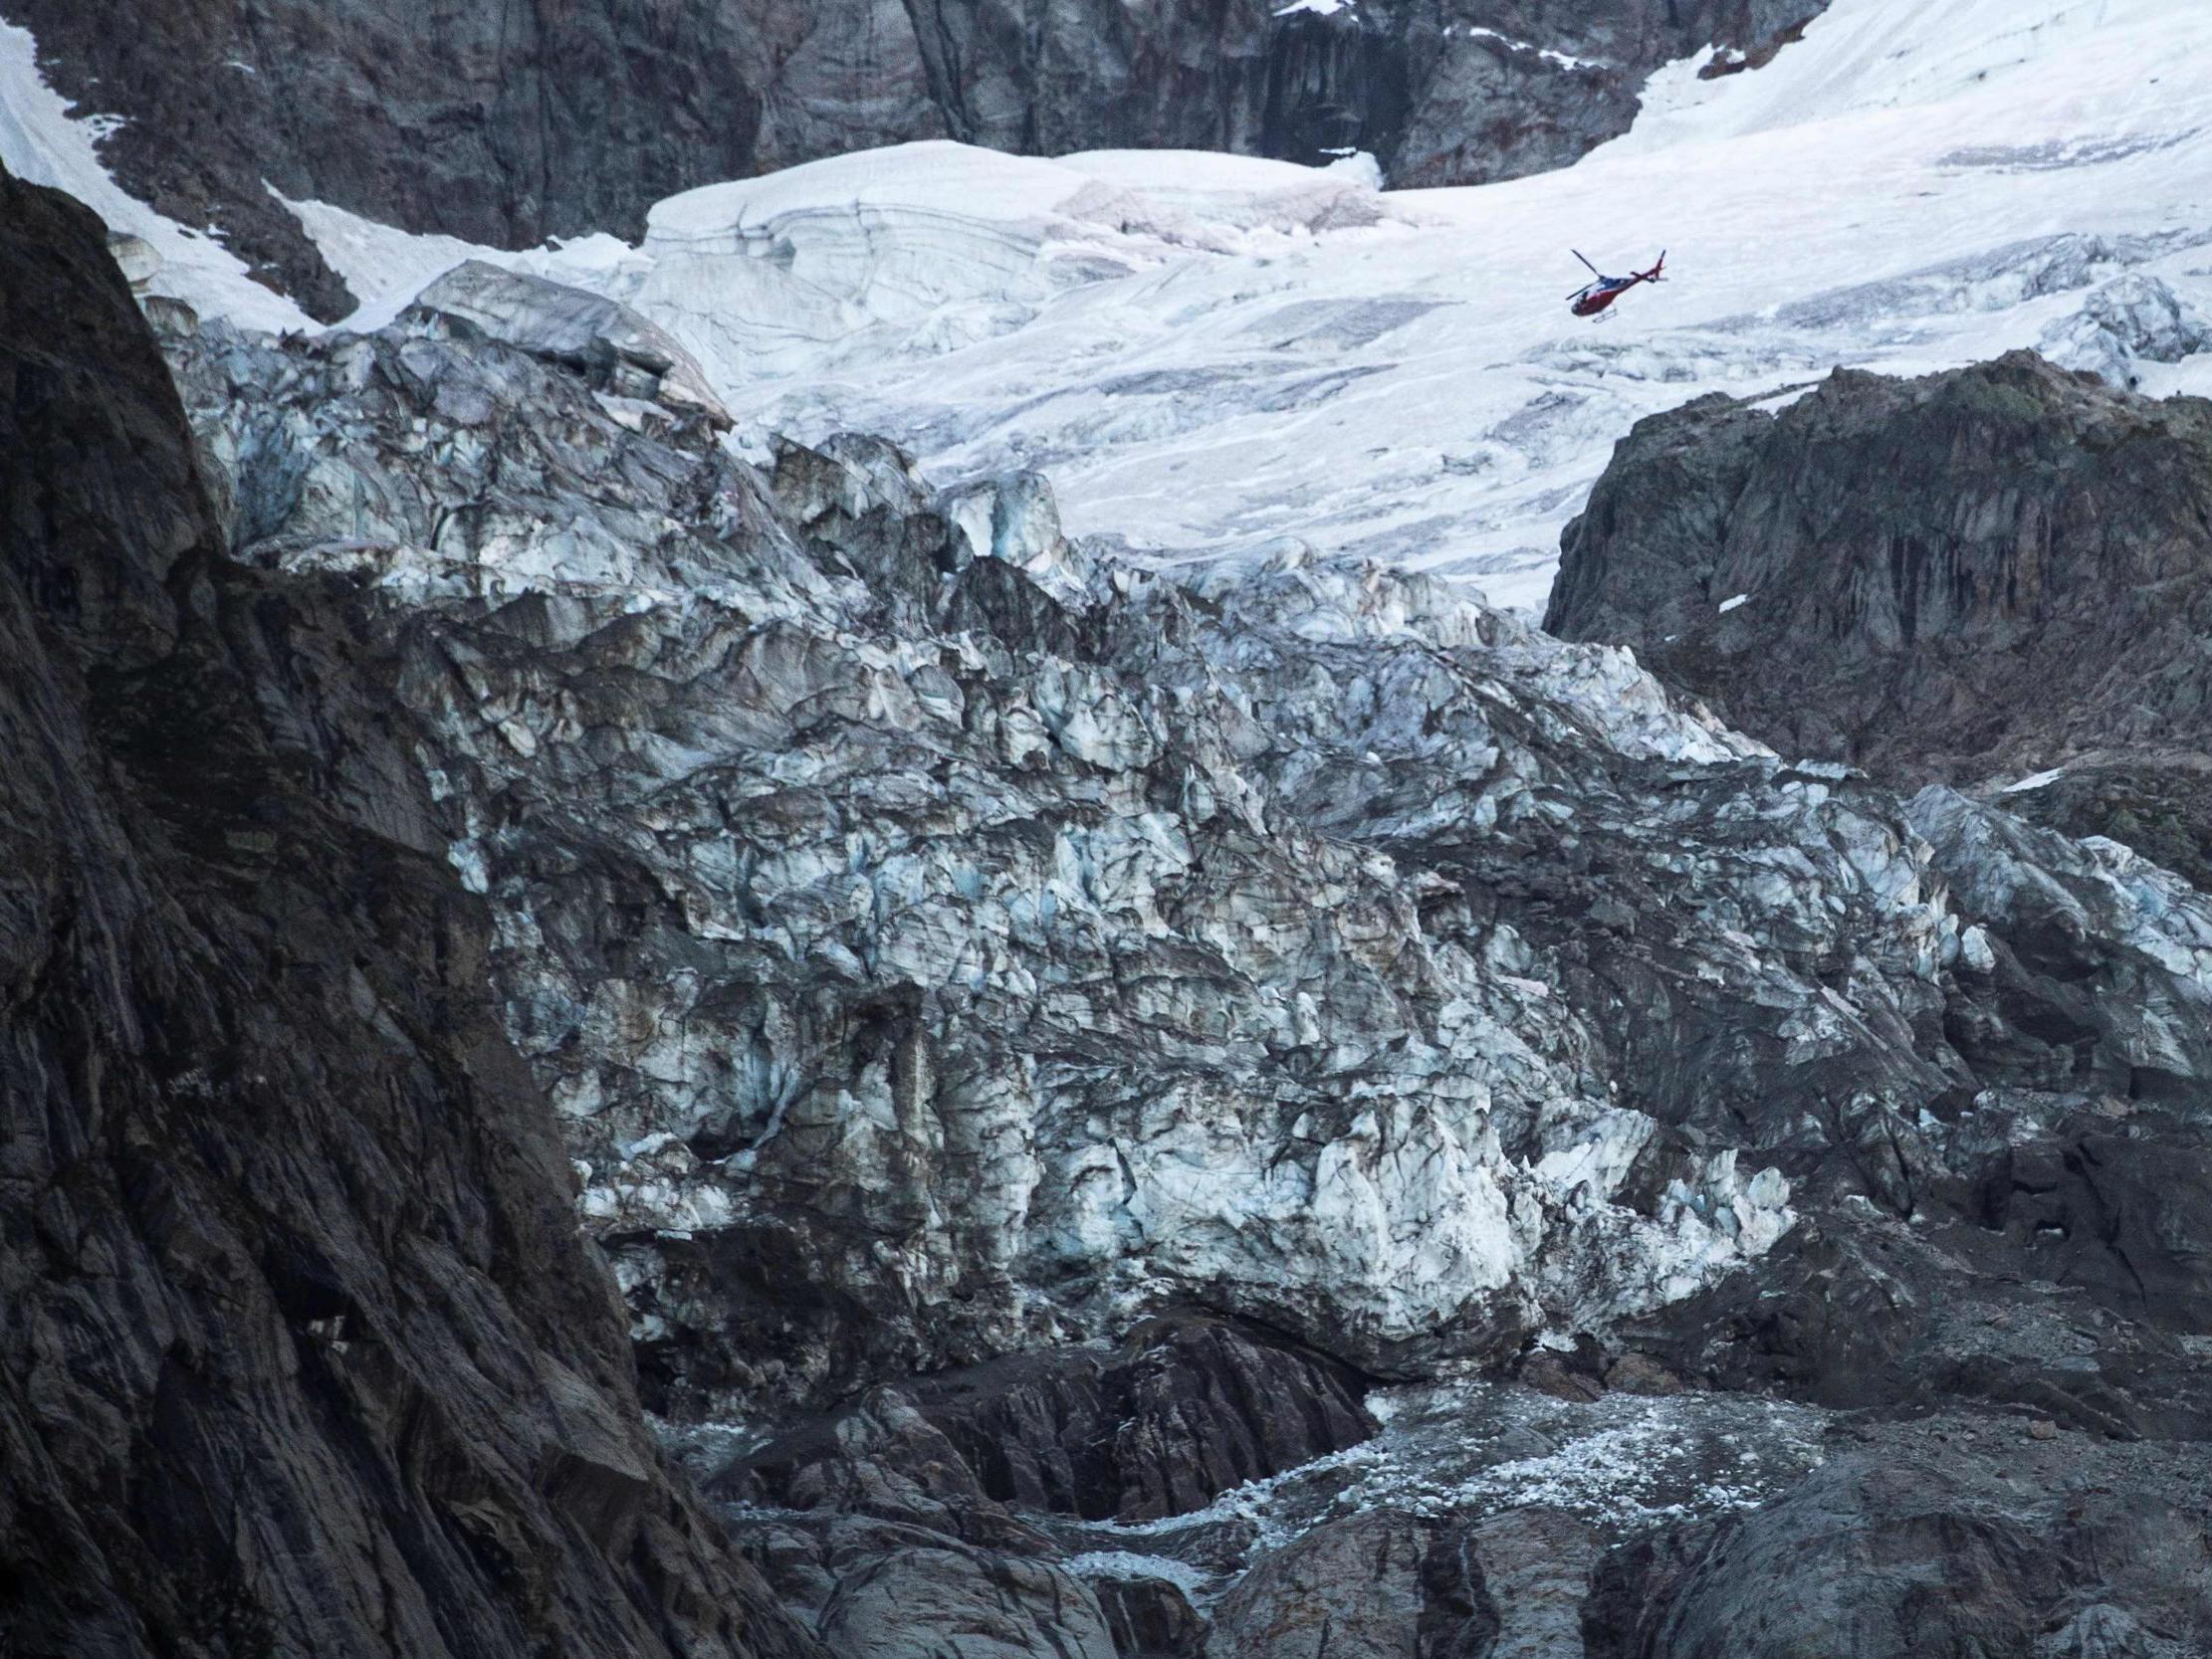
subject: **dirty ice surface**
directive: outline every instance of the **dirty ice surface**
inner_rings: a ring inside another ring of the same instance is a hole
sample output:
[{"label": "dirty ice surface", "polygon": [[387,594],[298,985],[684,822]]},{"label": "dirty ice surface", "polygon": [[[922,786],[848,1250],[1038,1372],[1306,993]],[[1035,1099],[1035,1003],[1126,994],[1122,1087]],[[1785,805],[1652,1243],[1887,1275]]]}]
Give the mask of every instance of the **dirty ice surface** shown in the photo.
[{"label": "dirty ice surface", "polygon": [[1070,1551],[1072,1567],[1088,1577],[1167,1577],[1205,1607],[1256,1559],[1331,1520],[1381,1508],[1472,1522],[1526,1507],[1562,1510],[1613,1541],[1654,1526],[1751,1508],[1793,1485],[1821,1462],[1826,1413],[1811,1407],[1738,1395],[1691,1393],[1658,1398],[1611,1392],[1592,1402],[1566,1402],[1518,1385],[1484,1380],[1451,1380],[1380,1390],[1368,1400],[1384,1423],[1382,1434],[1360,1445],[1230,1492],[1196,1513],[1134,1525],[1029,1517]]}]

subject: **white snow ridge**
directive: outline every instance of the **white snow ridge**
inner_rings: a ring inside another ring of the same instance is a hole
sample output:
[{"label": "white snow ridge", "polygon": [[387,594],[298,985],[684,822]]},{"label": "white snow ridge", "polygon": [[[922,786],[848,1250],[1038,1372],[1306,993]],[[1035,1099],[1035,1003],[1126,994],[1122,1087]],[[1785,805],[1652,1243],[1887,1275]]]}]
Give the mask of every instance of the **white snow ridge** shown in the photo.
[{"label": "white snow ridge", "polygon": [[[2038,344],[2053,329],[2085,365],[2121,364],[2150,393],[2212,388],[2193,317],[2212,313],[2212,78],[2181,67],[2212,62],[2212,10],[2152,0],[1840,0],[1760,71],[1703,81],[1688,62],[1654,77],[1636,129],[1569,170],[1486,187],[1377,194],[1364,156],[1319,171],[1231,156],[1153,151],[1032,160],[935,142],[839,158],[682,195],[656,208],[642,247],[574,246],[523,256],[420,244],[322,207],[299,210],[336,268],[388,315],[397,271],[415,288],[463,257],[497,258],[625,300],[697,354],[749,435],[874,430],[908,445],[939,480],[1025,466],[1051,478],[1069,528],[1188,558],[1267,547],[1288,538],[1468,578],[1504,607],[1541,607],[1562,529],[1629,424],[1708,390],[1789,396],[1838,363],[1915,374]],[[1571,246],[1616,269],[1668,252],[1668,285],[1638,291],[1606,324],[1576,322],[1562,303],[1580,276]],[[2125,278],[2138,283],[2089,310],[2091,296]]]}]

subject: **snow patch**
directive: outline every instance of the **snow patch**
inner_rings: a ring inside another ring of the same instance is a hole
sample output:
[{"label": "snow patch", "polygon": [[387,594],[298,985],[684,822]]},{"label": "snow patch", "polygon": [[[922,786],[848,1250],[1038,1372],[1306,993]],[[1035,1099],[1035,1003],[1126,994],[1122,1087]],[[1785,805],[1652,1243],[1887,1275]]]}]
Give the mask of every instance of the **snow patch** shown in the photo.
[{"label": "snow patch", "polygon": [[139,237],[160,261],[146,283],[149,292],[181,301],[203,313],[227,315],[244,324],[275,332],[312,328],[315,324],[295,304],[254,281],[246,265],[217,241],[219,231],[200,232],[180,225],[124,192],[111,178],[99,154],[99,144],[121,123],[112,115],[78,115],[74,105],[48,86],[38,68],[36,43],[28,30],[0,21],[0,163],[20,179],[65,191],[94,210],[113,233]]},{"label": "snow patch", "polygon": [[1470,37],[1496,41],[1512,51],[1533,55],[1552,65],[1569,70],[1600,69],[1610,67],[1601,61],[1582,59],[1510,37],[1494,29],[1469,24],[1464,30]]}]

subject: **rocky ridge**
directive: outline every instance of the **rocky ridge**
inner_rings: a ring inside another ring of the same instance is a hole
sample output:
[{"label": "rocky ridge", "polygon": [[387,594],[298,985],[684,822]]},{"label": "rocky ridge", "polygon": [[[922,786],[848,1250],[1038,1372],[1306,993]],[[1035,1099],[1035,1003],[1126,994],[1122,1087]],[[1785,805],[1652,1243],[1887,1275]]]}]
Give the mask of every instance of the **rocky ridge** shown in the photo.
[{"label": "rocky ridge", "polygon": [[[2212,664],[2202,644],[2212,621],[2212,405],[2191,397],[2154,401],[2023,353],[1911,383],[1842,372],[1778,414],[1712,397],[1636,427],[1568,535],[1546,626],[1564,637],[1628,644],[1659,676],[1706,698],[1734,726],[1788,749],[1849,761],[1905,790],[1936,781],[2003,795],[2005,806],[2079,834],[2107,834],[2205,886],[2212,878],[2212,805],[2202,753],[2212,723]],[[2144,285],[2125,278],[2089,297],[2069,337],[2119,352],[2147,336],[2115,326]]]},{"label": "rocky ridge", "polygon": [[1443,8],[1403,0],[1280,7],[1253,0],[1182,0],[1138,9],[1104,0],[1044,5],[1032,0],[846,0],[796,7],[752,0],[654,0],[636,7],[460,8],[431,19],[388,0],[296,0],[219,10],[143,2],[126,30],[72,0],[12,0],[3,15],[36,35],[46,75],[86,112],[116,119],[102,152],[126,188],[181,224],[218,230],[263,278],[325,319],[349,310],[347,290],[303,233],[285,202],[326,201],[383,223],[509,249],[601,230],[634,239],[651,203],[692,187],[875,145],[945,137],[1037,156],[1116,147],[1220,149],[1314,163],[1355,148],[1376,152],[1395,183],[1470,183],[1562,166],[1628,126],[1649,72],[1715,42],[1758,56],[1823,9],[1824,0],[1668,0],[1662,8],[1617,0],[1569,6],[1538,0],[1457,0]]},{"label": "rocky ridge", "polygon": [[[818,1654],[662,1461],[645,1429],[611,1279],[574,1222],[571,1185],[547,1105],[505,1035],[489,988],[486,915],[419,831],[433,812],[423,781],[345,659],[343,618],[322,589],[226,559],[174,390],[92,213],[0,174],[0,1643],[13,1655],[529,1654],[559,1650],[738,1656]],[[340,800],[320,786],[337,748],[378,790]],[[287,666],[312,664],[319,680],[311,712]]]}]

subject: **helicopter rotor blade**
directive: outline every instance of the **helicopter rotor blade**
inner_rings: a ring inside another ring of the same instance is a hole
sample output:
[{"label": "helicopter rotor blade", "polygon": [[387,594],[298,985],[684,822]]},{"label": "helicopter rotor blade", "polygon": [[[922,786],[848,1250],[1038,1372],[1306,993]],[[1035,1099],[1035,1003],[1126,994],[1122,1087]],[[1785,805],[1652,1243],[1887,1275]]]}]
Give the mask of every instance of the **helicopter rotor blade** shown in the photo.
[{"label": "helicopter rotor blade", "polygon": [[1575,257],[1596,275],[1602,278],[1603,274],[1584,256],[1577,250],[1570,249]]}]

